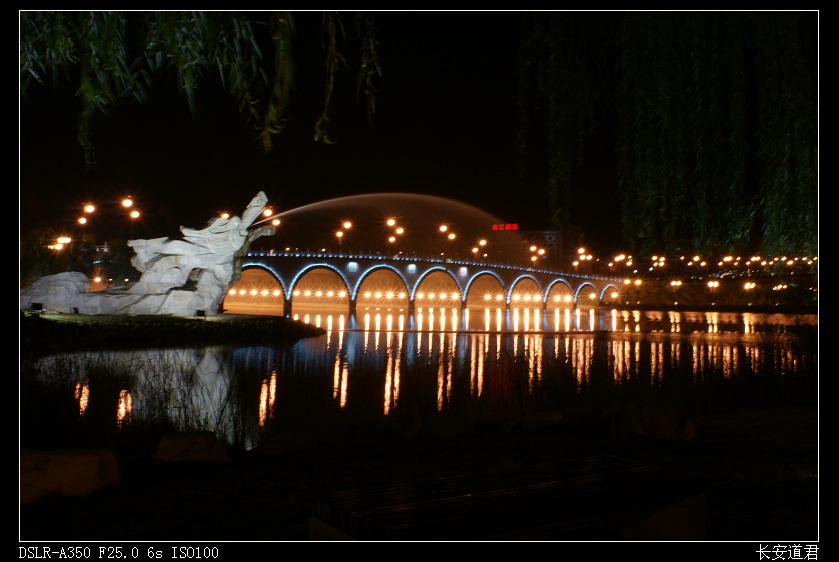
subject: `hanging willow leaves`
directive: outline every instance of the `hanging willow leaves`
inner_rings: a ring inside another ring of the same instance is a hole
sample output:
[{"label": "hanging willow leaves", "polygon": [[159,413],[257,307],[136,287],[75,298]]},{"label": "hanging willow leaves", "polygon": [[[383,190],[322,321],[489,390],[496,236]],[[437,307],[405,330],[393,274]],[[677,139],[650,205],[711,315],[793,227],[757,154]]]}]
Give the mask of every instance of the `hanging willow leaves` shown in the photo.
[{"label": "hanging willow leaves", "polygon": [[[273,136],[282,132],[286,124],[286,112],[289,106],[290,94],[294,86],[294,61],[292,51],[292,39],[294,32],[293,18],[289,12],[281,12],[273,15],[270,24],[271,38],[274,48],[274,66],[269,99],[259,136],[264,151],[270,151],[273,147]],[[258,119],[258,114],[256,108],[256,100],[249,99],[252,115]]]},{"label": "hanging willow leaves", "polygon": [[82,104],[77,135],[84,152],[85,166],[90,170],[97,166],[92,122],[97,111],[108,115],[112,106],[121,98],[131,96],[140,101],[146,99],[147,76],[141,72],[137,59],[130,56],[127,40],[127,23],[124,15],[118,12],[81,12],[77,13],[21,12],[21,74],[23,78],[21,90],[24,97],[32,78],[39,82],[77,79],[78,85],[76,93]]},{"label": "hanging willow leaves", "polygon": [[356,90],[357,96],[362,93],[366,101],[366,108],[368,121],[372,126],[375,110],[375,103],[376,95],[381,89],[380,80],[382,72],[378,49],[378,42],[374,20],[375,15],[362,12],[357,15],[357,30],[361,43],[361,55]]},{"label": "hanging willow leaves", "polygon": [[[575,174],[581,166],[587,165],[585,155],[591,148],[589,142],[605,115],[609,113],[603,94],[611,70],[606,58],[611,29],[609,21],[593,14],[575,15],[563,13],[523,15],[521,34],[523,41],[520,53],[519,110],[523,127],[519,135],[522,158],[526,157],[528,134],[526,130],[537,117],[530,112],[536,106],[536,114],[541,113],[540,100],[545,99],[550,150],[548,196],[551,201],[553,221],[556,226],[567,226],[571,221],[574,207],[581,203],[575,192]],[[586,57],[581,57],[578,48],[581,43],[585,43]]]},{"label": "hanging willow leaves", "polygon": [[801,85],[815,82],[815,75],[806,55],[813,47],[811,40],[799,31],[797,18],[778,19],[762,15],[755,15],[755,44],[757,77],[762,85],[759,97],[759,112],[763,120],[758,137],[758,159],[761,165],[761,203],[764,237],[771,245],[769,249],[780,253],[789,248],[791,241],[801,240],[809,251],[817,251],[817,186],[816,171],[815,90],[802,90]]},{"label": "hanging willow leaves", "polygon": [[337,50],[337,36],[339,32],[343,35],[343,28],[337,14],[329,12],[323,14],[323,32],[326,74],[325,81],[325,89],[323,107],[320,117],[315,125],[315,131],[314,140],[332,144],[328,136],[329,110],[334,89],[336,72],[342,64],[346,66],[346,62],[343,56]]},{"label": "hanging willow leaves", "polygon": [[[269,13],[268,21],[253,21],[242,12],[191,12],[163,11],[159,12],[20,12],[20,71],[22,96],[33,81],[44,84],[62,79],[78,84],[77,93],[82,103],[77,137],[84,150],[86,166],[90,169],[96,168],[95,143],[93,139],[95,115],[106,114],[120,98],[131,97],[144,102],[153,77],[172,77],[193,114],[198,113],[197,96],[201,83],[212,73],[216,73],[222,84],[258,129],[259,145],[266,151],[273,148],[273,136],[284,131],[294,79],[292,44],[295,29],[290,12]],[[316,126],[316,139],[330,142],[327,129],[336,71],[346,62],[337,50],[337,36],[341,23],[336,13],[326,13],[323,20],[327,68],[324,107]],[[362,75],[368,102],[368,118],[372,115],[377,87],[374,80],[381,75],[374,25],[370,15],[361,14],[362,50]],[[267,61],[262,48],[270,44],[273,60]],[[269,37],[257,34],[261,27],[268,31]]]},{"label": "hanging willow leaves", "polygon": [[62,78],[69,80],[69,69],[79,61],[74,46],[75,15],[63,12],[54,14],[47,12],[22,12],[20,30],[20,61],[22,81],[21,90],[24,95],[33,78],[38,82],[50,80],[57,82]]},{"label": "hanging willow leaves", "polygon": [[[635,252],[664,251],[675,248],[767,251],[781,253],[817,250],[817,204],[816,97],[817,89],[814,14],[804,13],[671,13],[629,12],[602,18],[598,14],[562,13],[524,20],[522,52],[548,63],[519,65],[524,80],[546,85],[545,98],[549,100],[548,139],[550,148],[548,193],[557,225],[567,224],[582,188],[573,174],[595,134],[613,125],[616,131],[616,184],[620,191],[624,245]],[[530,121],[535,89],[521,87],[521,116]],[[595,72],[604,62],[612,66],[608,72]]]}]

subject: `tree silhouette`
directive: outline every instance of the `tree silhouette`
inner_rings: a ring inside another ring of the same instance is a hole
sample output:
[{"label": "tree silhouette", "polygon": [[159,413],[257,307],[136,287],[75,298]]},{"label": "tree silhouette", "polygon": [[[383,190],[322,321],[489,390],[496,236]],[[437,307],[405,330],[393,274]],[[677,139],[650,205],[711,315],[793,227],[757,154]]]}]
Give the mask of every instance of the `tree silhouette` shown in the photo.
[{"label": "tree silhouette", "polygon": [[545,121],[549,145],[549,192],[556,226],[569,225],[580,206],[590,204],[579,196],[589,193],[580,173],[608,157],[614,165],[613,183],[620,191],[624,243],[634,251],[665,252],[678,247],[684,251],[762,251],[778,254],[817,251],[817,14],[812,12],[751,12],[594,13],[560,12],[525,14],[520,69],[522,123]]},{"label": "tree silhouette", "polygon": [[[20,12],[20,53],[21,93],[24,97],[32,81],[45,85],[63,80],[73,83],[82,105],[78,129],[78,140],[84,150],[86,168],[97,168],[93,123],[98,112],[106,115],[115,104],[126,97],[144,103],[154,79],[172,79],[194,113],[198,86],[211,75],[216,75],[258,130],[258,144],[266,151],[273,149],[272,138],[284,129],[288,116],[289,102],[294,86],[295,58],[292,43],[296,32],[294,17],[290,12],[189,12],[167,11],[145,12]],[[338,50],[338,42],[345,34],[339,13],[323,12],[321,30],[325,55],[325,78],[323,108],[315,126],[315,140],[330,143],[328,127],[335,75],[347,62]],[[357,92],[365,97],[368,114],[373,115],[380,71],[374,14],[358,13],[355,18],[358,37],[361,44]]]}]

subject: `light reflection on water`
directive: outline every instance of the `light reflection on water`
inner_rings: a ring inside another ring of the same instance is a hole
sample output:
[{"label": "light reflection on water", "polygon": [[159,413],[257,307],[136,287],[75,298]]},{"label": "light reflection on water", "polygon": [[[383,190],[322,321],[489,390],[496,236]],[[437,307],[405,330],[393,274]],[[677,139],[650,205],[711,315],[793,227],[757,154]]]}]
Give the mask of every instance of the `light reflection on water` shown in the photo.
[{"label": "light reflection on water", "polygon": [[720,396],[730,391],[725,381],[746,380],[761,394],[763,384],[777,390],[779,381],[817,373],[816,350],[787,333],[800,326],[817,327],[817,317],[707,312],[584,310],[417,309],[413,315],[400,310],[361,310],[353,317],[340,310],[298,310],[297,319],[326,329],[324,336],[306,339],[290,347],[251,347],[101,352],[43,359],[44,371],[57,362],[73,362],[83,405],[91,398],[84,371],[97,364],[116,365],[133,374],[131,385],[120,392],[117,424],[143,419],[151,407],[160,416],[160,395],[177,395],[176,405],[165,406],[175,427],[210,429],[250,449],[268,436],[297,437],[306,432],[328,434],[336,416],[351,415],[353,420],[386,420],[395,416],[406,424],[428,424],[432,417],[520,416],[533,412],[574,408],[589,396],[610,397],[615,390],[653,392],[680,407],[725,403],[743,396]]}]

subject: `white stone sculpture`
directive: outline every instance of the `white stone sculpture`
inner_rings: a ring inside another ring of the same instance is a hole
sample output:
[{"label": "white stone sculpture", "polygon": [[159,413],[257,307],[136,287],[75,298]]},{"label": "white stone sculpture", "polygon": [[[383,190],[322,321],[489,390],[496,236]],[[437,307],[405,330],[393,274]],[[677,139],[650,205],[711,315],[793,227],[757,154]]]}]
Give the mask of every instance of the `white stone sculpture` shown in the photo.
[{"label": "white stone sculpture", "polygon": [[[35,295],[25,286],[21,291],[21,309],[30,307],[33,302],[49,302],[54,309],[67,312],[74,311],[85,314],[161,314],[194,316],[199,314],[210,316],[218,314],[222,302],[230,286],[237,281],[241,272],[241,260],[254,240],[260,236],[274,234],[274,226],[267,225],[251,230],[257,217],[261,215],[267,203],[267,196],[261,192],[253,198],[241,217],[215,218],[202,230],[180,227],[185,240],[172,240],[165,238],[129,240],[128,245],[136,252],[130,263],[143,274],[137,283],[87,294],[84,288],[75,294],[58,296],[43,294],[43,288]],[[39,280],[39,287],[55,285]]]},{"label": "white stone sculpture", "polygon": [[40,310],[61,309],[68,309],[68,303],[73,303],[79,294],[88,291],[90,287],[90,279],[82,273],[76,272],[66,272],[57,274],[45,276],[20,289],[20,310],[32,308]]}]

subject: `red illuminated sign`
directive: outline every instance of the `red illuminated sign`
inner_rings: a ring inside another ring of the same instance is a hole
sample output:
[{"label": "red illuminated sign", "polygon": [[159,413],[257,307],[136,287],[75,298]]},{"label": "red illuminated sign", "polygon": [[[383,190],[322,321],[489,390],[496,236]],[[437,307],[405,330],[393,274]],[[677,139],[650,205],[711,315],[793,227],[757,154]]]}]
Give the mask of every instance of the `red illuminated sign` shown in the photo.
[{"label": "red illuminated sign", "polygon": [[493,224],[492,230],[496,231],[501,230],[518,230],[518,223],[505,223],[503,224]]}]

